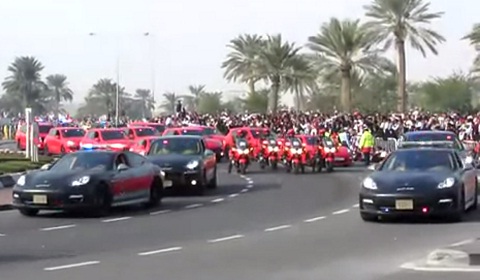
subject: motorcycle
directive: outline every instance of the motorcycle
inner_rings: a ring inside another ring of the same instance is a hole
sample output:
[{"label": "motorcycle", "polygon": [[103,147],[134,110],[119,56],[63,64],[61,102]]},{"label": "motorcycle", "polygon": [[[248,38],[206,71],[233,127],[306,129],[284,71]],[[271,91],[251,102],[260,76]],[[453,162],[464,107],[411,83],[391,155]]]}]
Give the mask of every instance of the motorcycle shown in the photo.
[{"label": "motorcycle", "polygon": [[288,153],[287,158],[286,171],[290,173],[292,169],[294,174],[303,173],[305,172],[305,164],[304,166],[305,159],[305,155],[304,148],[301,141],[297,139],[293,139],[291,142],[290,149]]},{"label": "motorcycle", "polygon": [[259,161],[260,165],[260,168],[263,169],[268,165],[269,166],[273,169],[277,169],[280,158],[279,154],[280,150],[277,142],[274,138],[269,140],[264,140],[262,144],[262,152],[260,153],[260,157]]},{"label": "motorcycle", "polygon": [[245,174],[247,168],[250,163],[250,158],[251,150],[248,146],[248,143],[244,140],[239,140],[235,148],[232,148],[229,153],[229,160],[228,173],[231,173],[233,167],[237,168],[237,173]]},{"label": "motorcycle", "polygon": [[323,145],[320,147],[323,161],[323,165],[325,168],[327,172],[332,172],[334,169],[334,165],[336,148],[334,142],[328,139],[324,139],[323,141]]}]

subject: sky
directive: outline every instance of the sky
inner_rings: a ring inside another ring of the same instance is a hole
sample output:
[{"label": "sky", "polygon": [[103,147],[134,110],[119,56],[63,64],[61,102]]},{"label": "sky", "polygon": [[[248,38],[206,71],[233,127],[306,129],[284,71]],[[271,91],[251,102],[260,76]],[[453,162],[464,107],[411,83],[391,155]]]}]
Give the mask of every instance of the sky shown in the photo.
[{"label": "sky", "polygon": [[[281,33],[286,40],[304,46],[308,37],[316,34],[322,24],[332,17],[345,18],[363,18],[363,5],[368,4],[369,0],[235,0],[115,0],[17,0],[13,1],[1,0],[0,6],[0,80],[9,75],[7,68],[17,56],[34,56],[44,64],[43,76],[60,73],[66,75],[75,94],[74,102],[81,102],[92,85],[101,78],[116,78],[117,68],[120,78],[120,84],[132,93],[138,88],[155,89],[155,96],[158,101],[164,92],[186,93],[189,85],[206,85],[207,90],[223,92],[231,96],[238,94],[245,86],[223,80],[223,71],[220,66],[228,51],[227,45],[230,40],[242,33],[271,34]],[[455,71],[468,71],[475,55],[474,49],[461,39],[479,19],[477,14],[480,9],[480,2],[469,0],[432,0],[431,11],[445,11],[443,18],[434,22],[432,27],[446,37],[447,42],[438,47],[439,55],[425,58],[414,50],[407,49],[407,75],[409,80],[419,81],[435,76],[445,76]],[[389,58],[395,59],[393,52],[387,54]]]}]

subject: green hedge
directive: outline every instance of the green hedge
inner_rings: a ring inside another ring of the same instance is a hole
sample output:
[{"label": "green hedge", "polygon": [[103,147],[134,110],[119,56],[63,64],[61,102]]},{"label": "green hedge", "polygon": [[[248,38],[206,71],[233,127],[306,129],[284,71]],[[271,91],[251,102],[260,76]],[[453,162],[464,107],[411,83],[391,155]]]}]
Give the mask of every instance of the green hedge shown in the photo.
[{"label": "green hedge", "polygon": [[2,174],[22,172],[29,170],[37,169],[44,165],[53,161],[54,157],[43,156],[39,156],[39,162],[33,162],[29,159],[25,158],[25,155],[21,154],[16,154],[0,153],[0,175]]}]

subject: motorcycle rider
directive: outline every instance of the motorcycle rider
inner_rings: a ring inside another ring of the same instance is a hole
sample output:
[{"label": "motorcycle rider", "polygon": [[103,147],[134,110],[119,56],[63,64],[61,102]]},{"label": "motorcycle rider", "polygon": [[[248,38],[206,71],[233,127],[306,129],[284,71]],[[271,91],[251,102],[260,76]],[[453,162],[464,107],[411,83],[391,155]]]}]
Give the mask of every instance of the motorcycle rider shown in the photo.
[{"label": "motorcycle rider", "polygon": [[369,127],[365,127],[360,139],[359,148],[361,151],[365,160],[365,163],[367,166],[370,165],[370,156],[374,147],[375,139],[371,132]]}]

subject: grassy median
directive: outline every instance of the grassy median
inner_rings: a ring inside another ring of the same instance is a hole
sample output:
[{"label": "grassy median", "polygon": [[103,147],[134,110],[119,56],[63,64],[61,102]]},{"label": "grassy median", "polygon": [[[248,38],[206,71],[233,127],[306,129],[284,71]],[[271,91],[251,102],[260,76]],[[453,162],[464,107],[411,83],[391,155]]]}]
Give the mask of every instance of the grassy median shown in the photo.
[{"label": "grassy median", "polygon": [[53,157],[43,156],[39,156],[39,162],[31,162],[30,159],[26,159],[24,154],[0,153],[0,175],[4,174],[22,172],[29,170],[37,169],[44,165],[53,161]]}]

